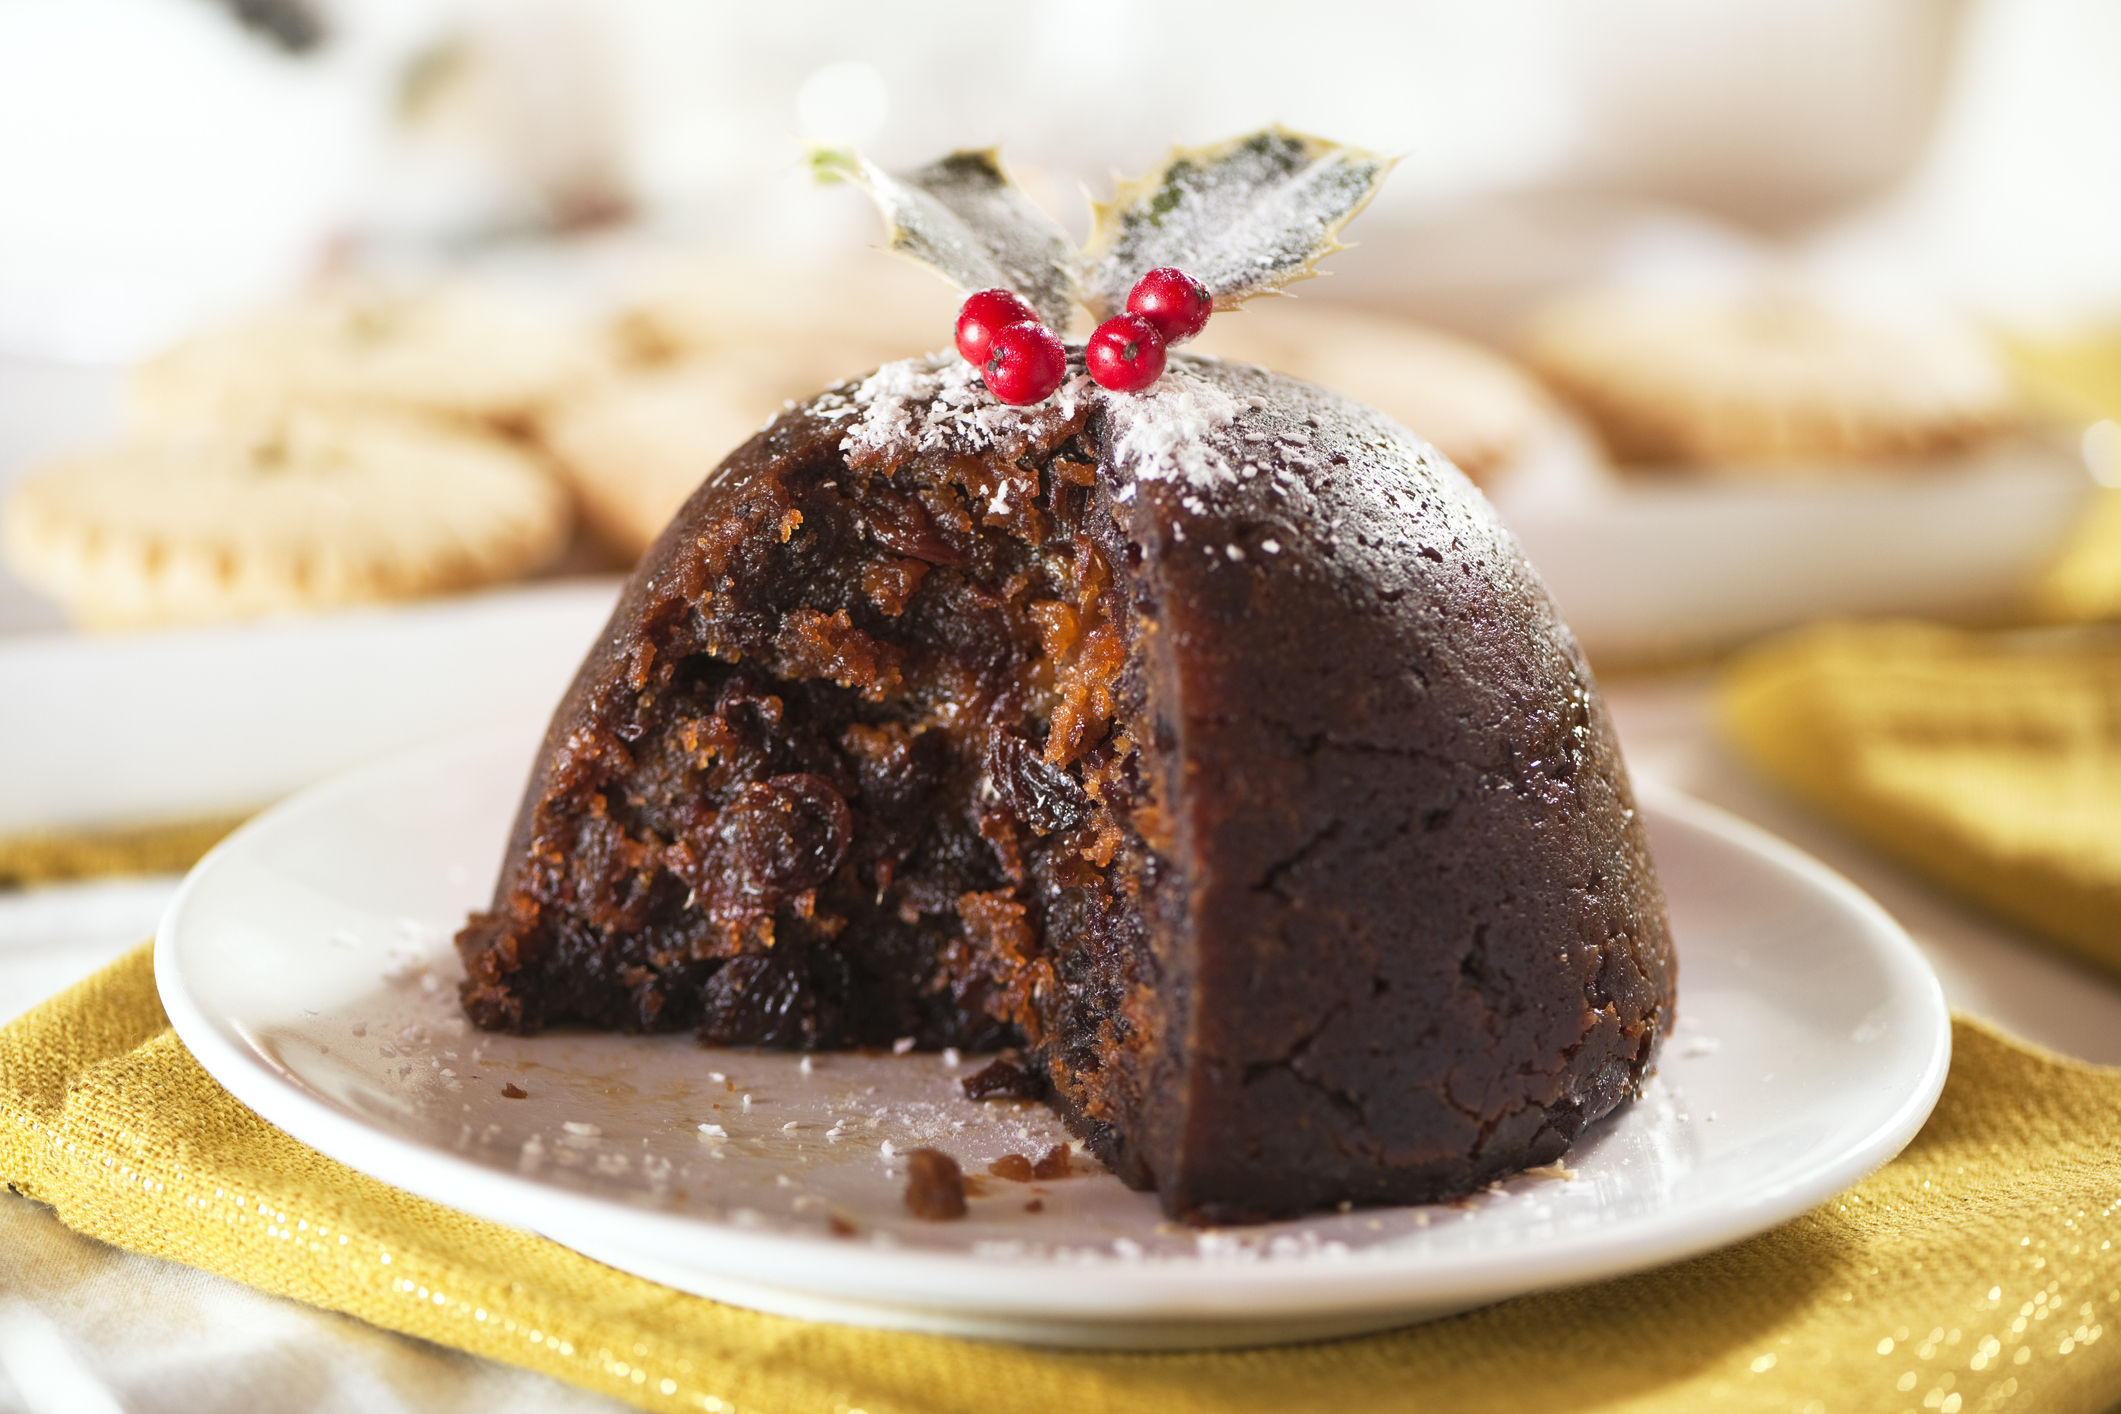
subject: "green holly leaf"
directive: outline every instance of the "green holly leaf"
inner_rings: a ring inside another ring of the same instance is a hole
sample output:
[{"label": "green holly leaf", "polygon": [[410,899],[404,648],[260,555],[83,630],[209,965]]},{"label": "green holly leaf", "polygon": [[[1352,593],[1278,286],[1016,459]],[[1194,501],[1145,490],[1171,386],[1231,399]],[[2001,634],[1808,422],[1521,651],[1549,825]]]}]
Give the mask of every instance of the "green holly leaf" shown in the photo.
[{"label": "green holly leaf", "polygon": [[1134,282],[1151,268],[1177,266],[1204,283],[1221,310],[1313,275],[1318,259],[1343,247],[1335,236],[1372,198],[1395,160],[1276,127],[1199,150],[1175,148],[1160,168],[1139,180],[1121,182],[1114,202],[1096,205],[1094,229],[1080,263],[1079,296],[1100,320],[1123,311]]},{"label": "green holly leaf", "polygon": [[818,147],[811,151],[812,172],[822,181],[851,180],[868,191],[887,223],[890,249],[929,265],[966,293],[1001,286],[1027,298],[1050,328],[1066,330],[1072,317],[1075,294],[1073,247],[1065,231],[1008,179],[994,150],[959,151],[925,167],[897,174],[883,172],[853,150]]}]

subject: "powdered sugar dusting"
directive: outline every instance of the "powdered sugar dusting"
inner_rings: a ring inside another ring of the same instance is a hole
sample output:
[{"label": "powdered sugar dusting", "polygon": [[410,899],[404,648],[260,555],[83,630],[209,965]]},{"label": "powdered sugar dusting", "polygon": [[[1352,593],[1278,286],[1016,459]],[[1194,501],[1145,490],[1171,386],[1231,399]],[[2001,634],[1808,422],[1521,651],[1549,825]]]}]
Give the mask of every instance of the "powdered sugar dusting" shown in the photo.
[{"label": "powdered sugar dusting", "polygon": [[973,453],[1022,441],[1029,433],[1032,419],[1071,418],[1080,406],[1084,390],[1095,388],[1085,376],[1071,379],[1047,403],[1018,408],[998,402],[986,389],[974,368],[953,353],[885,364],[856,387],[849,399],[820,402],[824,416],[855,418],[840,442],[842,451],[857,458],[896,452],[951,449]]},{"label": "powdered sugar dusting", "polygon": [[1114,462],[1126,475],[1114,498],[1128,501],[1133,481],[1180,481],[1198,491],[1239,480],[1239,471],[1213,442],[1214,435],[1235,421],[1246,405],[1191,368],[1174,367],[1142,394],[1111,394],[1077,373],[1047,402],[1029,407],[1003,405],[988,392],[973,367],[952,354],[886,364],[845,395],[829,395],[816,405],[821,416],[849,420],[840,449],[851,458],[867,459],[936,450],[980,453],[995,448],[1014,456],[1039,424],[1067,423],[1088,406],[1102,406],[1109,420]]},{"label": "powdered sugar dusting", "polygon": [[1116,462],[1139,480],[1160,481],[1181,480],[1194,489],[1203,490],[1239,479],[1231,463],[1210,442],[1211,435],[1234,422],[1243,406],[1226,391],[1189,370],[1175,367],[1143,394],[1113,396],[1107,400]]}]

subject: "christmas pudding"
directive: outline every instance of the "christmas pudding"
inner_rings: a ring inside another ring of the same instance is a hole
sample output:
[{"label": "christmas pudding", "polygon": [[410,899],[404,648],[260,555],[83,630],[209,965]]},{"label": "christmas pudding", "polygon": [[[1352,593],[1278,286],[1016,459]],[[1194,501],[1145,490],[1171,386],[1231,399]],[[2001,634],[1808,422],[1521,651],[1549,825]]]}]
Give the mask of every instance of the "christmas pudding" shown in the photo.
[{"label": "christmas pudding", "polygon": [[[645,558],[554,718],[531,778],[492,904],[460,933],[466,1011],[480,1026],[524,1032],[564,1021],[639,1031],[693,1030],[710,1045],[1004,1049],[1110,1169],[1192,1222],[1254,1221],[1330,1206],[1444,1199],[1561,1156],[1581,1131],[1640,1087],[1671,1018],[1675,969],[1663,901],[1610,726],[1586,664],[1509,534],[1463,476],[1398,425],[1327,390],[1172,350],[1211,312],[1305,274],[1383,175],[1377,158],[1278,130],[1174,159],[1102,213],[1099,236],[1080,260],[981,153],[895,177],[839,153],[821,159],[868,185],[893,221],[893,238],[971,288],[956,354],[893,364],[786,411],[708,477]],[[1105,321],[1085,346],[1055,336],[1077,298]]]}]

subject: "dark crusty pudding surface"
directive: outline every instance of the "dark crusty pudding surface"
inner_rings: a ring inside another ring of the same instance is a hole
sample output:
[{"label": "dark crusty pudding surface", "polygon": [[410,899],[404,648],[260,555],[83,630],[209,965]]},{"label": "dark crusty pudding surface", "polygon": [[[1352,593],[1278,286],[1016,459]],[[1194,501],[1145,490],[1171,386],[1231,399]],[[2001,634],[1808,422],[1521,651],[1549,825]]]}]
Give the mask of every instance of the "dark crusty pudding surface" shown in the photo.
[{"label": "dark crusty pudding surface", "polygon": [[711,474],[646,557],[552,722],[521,808],[493,904],[460,933],[466,1012],[483,1027],[525,1032],[563,1021],[777,1047],[1018,1047],[1071,1127],[1120,1176],[1193,1222],[1260,1220],[1337,1204],[1433,1201],[1560,1157],[1578,1133],[1640,1086],[1671,1016],[1675,968],[1664,905],[1614,739],[1587,666],[1512,539],[1458,472],[1379,413],[1262,369],[1182,356],[1146,395],[1106,395],[1078,376],[1037,409],[998,406],[959,359],[900,363],[787,411]]}]

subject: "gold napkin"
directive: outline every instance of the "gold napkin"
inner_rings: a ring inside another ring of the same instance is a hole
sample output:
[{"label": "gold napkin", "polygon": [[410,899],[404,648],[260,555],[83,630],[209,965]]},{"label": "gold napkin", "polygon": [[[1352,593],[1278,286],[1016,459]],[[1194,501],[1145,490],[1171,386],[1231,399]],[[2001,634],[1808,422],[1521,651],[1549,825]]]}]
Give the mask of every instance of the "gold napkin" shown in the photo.
[{"label": "gold napkin", "polygon": [[[2102,420],[2121,421],[2121,327],[2087,329],[2056,337],[2006,336],[2000,344],[2032,406],[2062,428],[2081,428]],[[2033,590],[2031,609],[2044,621],[2081,622],[2121,619],[2121,488],[2112,487],[2113,468],[2107,468],[2108,488],[2093,496],[2061,552]]]},{"label": "gold napkin", "polygon": [[1975,634],[1915,623],[1821,625],[1779,637],[1739,655],[1724,669],[1719,704],[1727,736],[1758,769],[1945,887],[2015,920],[2110,973],[2121,974],[2121,626]]},{"label": "gold napkin", "polygon": [[2032,1052],[1962,1018],[1948,1084],[1933,1118],[1902,1157],[1841,1198],[1771,1233],[1691,1262],[1582,1289],[1535,1296],[1385,1335],[1268,1349],[1167,1355],[1057,1352],[805,1323],[724,1306],[616,1272],[542,1239],[453,1212],[390,1188],[309,1150],[248,1112],[198,1067],[167,1026],[146,947],[0,1030],[0,1176],[85,1233],[446,1345],[534,1368],[647,1408],[751,1414],[989,1414],[993,1411],[1447,1411],[1982,1411],[2100,1414],[2121,1391],[2121,1073]]},{"label": "gold napkin", "polygon": [[242,815],[224,815],[124,827],[38,831],[0,836],[0,886],[21,886],[100,876],[176,873],[186,870],[247,817]]}]

